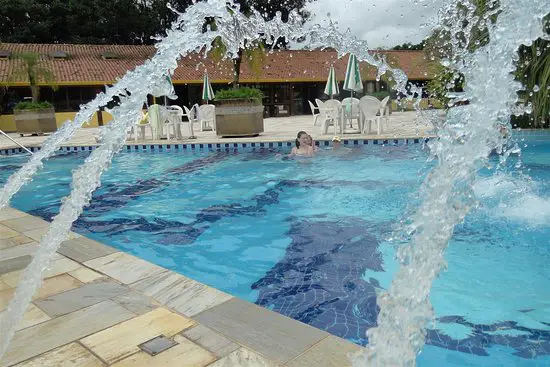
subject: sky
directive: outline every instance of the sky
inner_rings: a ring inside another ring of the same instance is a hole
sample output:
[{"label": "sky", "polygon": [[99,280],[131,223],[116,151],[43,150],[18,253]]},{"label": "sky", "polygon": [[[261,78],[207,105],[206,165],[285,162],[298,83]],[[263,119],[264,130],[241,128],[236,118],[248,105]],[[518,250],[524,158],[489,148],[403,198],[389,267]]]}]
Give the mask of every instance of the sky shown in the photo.
[{"label": "sky", "polygon": [[437,15],[437,11],[441,6],[444,0],[317,0],[307,5],[306,9],[312,13],[312,21],[322,24],[327,18],[327,13],[333,21],[337,21],[342,32],[349,28],[357,38],[368,41],[369,48],[389,48],[407,42],[418,43],[429,34],[429,27],[422,27],[422,25],[433,21]]}]

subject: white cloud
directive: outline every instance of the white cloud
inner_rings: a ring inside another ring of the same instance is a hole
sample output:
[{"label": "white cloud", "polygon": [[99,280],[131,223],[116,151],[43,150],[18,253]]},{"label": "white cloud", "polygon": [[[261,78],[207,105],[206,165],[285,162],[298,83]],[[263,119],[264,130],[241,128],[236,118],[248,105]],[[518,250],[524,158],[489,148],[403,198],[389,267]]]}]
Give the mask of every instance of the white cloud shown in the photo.
[{"label": "white cloud", "polygon": [[422,27],[423,24],[432,22],[444,0],[317,0],[308,4],[306,9],[312,13],[311,22],[322,23],[327,20],[327,13],[332,21],[337,21],[341,31],[345,31],[348,27],[356,37],[367,41],[370,48],[384,47],[389,48],[406,42],[419,43],[429,32],[429,27]]}]

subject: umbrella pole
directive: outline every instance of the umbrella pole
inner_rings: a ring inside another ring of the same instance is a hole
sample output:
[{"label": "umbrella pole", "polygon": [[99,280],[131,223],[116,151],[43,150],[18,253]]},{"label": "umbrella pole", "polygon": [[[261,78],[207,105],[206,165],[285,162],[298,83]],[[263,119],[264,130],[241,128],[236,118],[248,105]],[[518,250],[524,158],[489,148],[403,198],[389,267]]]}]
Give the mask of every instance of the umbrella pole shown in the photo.
[{"label": "umbrella pole", "polygon": [[[190,134],[189,139],[195,139],[197,138],[194,134],[193,124],[194,116],[193,112],[188,118],[190,127]],[[195,109],[194,105],[193,107],[192,105],[191,111],[194,111]]]},{"label": "umbrella pole", "polygon": [[349,124],[353,130],[353,91],[351,91],[351,98],[349,102],[350,103],[349,108]]}]

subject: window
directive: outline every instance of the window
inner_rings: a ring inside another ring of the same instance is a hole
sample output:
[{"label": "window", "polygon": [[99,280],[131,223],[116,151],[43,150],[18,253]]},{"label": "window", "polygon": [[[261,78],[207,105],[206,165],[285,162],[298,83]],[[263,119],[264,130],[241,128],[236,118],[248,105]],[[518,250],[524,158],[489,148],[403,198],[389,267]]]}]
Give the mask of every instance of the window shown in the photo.
[{"label": "window", "polygon": [[64,51],[56,50],[55,51],[51,51],[47,54],[53,59],[58,60],[64,60],[68,58],[69,54]]},{"label": "window", "polygon": [[104,51],[103,53],[102,51],[101,57],[106,60],[113,59],[117,59],[119,58],[118,55],[111,51]]},{"label": "window", "polygon": [[0,50],[0,59],[4,60],[9,59],[11,55],[11,51],[4,50]]}]

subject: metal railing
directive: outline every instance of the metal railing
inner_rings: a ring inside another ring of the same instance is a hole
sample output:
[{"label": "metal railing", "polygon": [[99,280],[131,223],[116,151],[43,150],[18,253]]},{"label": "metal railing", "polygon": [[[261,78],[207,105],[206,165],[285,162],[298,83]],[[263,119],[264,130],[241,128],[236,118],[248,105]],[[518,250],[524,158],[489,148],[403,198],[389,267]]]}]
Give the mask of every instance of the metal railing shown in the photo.
[{"label": "metal railing", "polygon": [[27,148],[12,138],[4,132],[5,131],[0,130],[0,133],[6,137],[14,143],[32,155],[33,153]]}]

